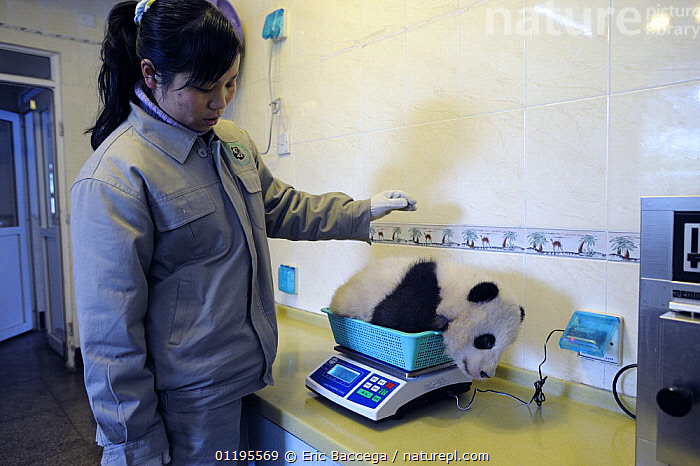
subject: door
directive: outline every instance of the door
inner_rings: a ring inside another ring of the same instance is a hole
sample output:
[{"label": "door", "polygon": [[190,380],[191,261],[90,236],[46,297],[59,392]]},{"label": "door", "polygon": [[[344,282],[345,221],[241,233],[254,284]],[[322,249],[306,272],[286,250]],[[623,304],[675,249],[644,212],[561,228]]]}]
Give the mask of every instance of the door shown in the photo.
[{"label": "door", "polygon": [[45,313],[48,342],[61,356],[65,356],[65,324],[62,269],[58,209],[58,191],[56,171],[56,159],[52,105],[53,99],[51,91],[43,89],[32,89],[36,93],[29,93],[24,96],[32,110],[24,115],[26,137],[28,152],[27,156],[29,167],[31,209],[32,213],[32,248],[34,269],[35,299]]},{"label": "door", "polygon": [[28,255],[28,224],[26,216],[25,173],[20,115],[0,109],[0,341],[33,329],[31,297],[30,269]]},{"label": "door", "polygon": [[62,266],[61,258],[55,161],[55,148],[53,120],[53,96],[51,91],[47,89],[26,87],[20,94],[20,110],[23,115],[27,170],[28,206],[30,225],[32,277],[34,286],[34,302],[41,329],[45,324],[49,345],[61,355],[65,356],[65,319],[64,312]]}]

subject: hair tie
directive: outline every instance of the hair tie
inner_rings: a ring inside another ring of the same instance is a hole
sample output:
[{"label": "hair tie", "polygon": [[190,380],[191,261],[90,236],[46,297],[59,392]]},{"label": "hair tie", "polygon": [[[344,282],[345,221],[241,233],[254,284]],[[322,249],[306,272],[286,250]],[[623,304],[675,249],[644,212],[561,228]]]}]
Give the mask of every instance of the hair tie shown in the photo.
[{"label": "hair tie", "polygon": [[140,0],[136,6],[134,21],[136,24],[140,24],[143,15],[149,8],[153,4],[155,0]]}]

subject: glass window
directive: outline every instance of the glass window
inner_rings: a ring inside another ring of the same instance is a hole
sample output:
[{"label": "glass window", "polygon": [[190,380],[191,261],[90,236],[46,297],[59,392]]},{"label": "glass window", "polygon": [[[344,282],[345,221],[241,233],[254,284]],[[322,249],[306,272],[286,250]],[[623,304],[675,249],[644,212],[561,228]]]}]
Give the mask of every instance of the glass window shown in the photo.
[{"label": "glass window", "polygon": [[0,119],[0,227],[14,227],[18,226],[18,215],[16,201],[16,187],[13,144],[12,122]]},{"label": "glass window", "polygon": [[25,53],[18,52],[0,49],[0,73],[10,74],[45,79],[51,79],[51,66],[49,57],[33,55]]}]

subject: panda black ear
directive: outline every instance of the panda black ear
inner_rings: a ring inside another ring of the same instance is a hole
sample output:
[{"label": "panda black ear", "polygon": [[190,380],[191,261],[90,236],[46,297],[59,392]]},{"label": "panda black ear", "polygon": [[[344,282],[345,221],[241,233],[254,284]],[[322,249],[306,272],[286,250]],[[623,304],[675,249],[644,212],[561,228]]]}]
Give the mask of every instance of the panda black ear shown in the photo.
[{"label": "panda black ear", "polygon": [[522,322],[524,321],[525,313],[524,309],[522,308],[524,307],[520,307],[520,311],[521,321]]},{"label": "panda black ear", "polygon": [[438,331],[444,331],[446,330],[448,326],[450,321],[444,316],[442,315],[436,315],[436,316],[433,322],[433,329],[437,330]]},{"label": "panda black ear", "polygon": [[481,282],[473,287],[470,291],[467,299],[471,302],[476,303],[484,303],[492,300],[496,298],[499,294],[499,290],[496,284],[492,282]]}]

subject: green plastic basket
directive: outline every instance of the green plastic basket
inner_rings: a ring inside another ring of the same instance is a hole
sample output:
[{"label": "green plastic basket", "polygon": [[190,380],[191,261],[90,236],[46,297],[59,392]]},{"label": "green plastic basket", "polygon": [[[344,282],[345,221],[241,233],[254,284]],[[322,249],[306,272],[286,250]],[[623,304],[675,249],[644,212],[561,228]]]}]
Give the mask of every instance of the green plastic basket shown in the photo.
[{"label": "green plastic basket", "polygon": [[417,333],[407,333],[372,324],[367,322],[334,314],[328,307],[321,310],[327,314],[336,343],[348,348],[400,368],[410,371],[418,370],[452,361],[444,352],[444,345],[441,333],[433,330]]}]

